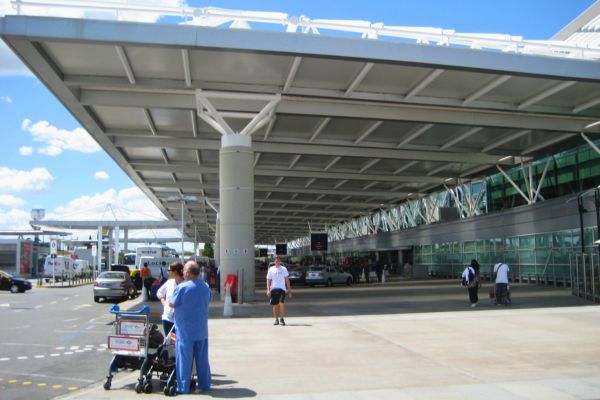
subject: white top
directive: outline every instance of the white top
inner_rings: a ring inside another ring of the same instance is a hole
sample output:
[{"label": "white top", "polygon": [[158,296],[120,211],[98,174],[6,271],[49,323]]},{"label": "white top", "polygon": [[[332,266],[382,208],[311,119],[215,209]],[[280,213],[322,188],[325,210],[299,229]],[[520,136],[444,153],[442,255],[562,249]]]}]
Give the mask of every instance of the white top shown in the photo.
[{"label": "white top", "polygon": [[157,292],[157,296],[159,299],[165,297],[165,302],[163,310],[162,319],[167,321],[174,322],[173,312],[169,305],[175,289],[177,285],[175,279],[169,279],[159,288]]},{"label": "white top", "polygon": [[467,283],[471,283],[469,279],[469,270],[471,270],[473,274],[474,280],[475,282],[476,278],[476,273],[475,269],[469,266],[470,267],[465,268],[465,269],[462,274],[462,278],[466,278],[465,279]]},{"label": "white top", "polygon": [[494,267],[494,273],[497,273],[496,281],[494,282],[499,283],[504,283],[508,284],[509,283],[508,278],[508,273],[510,270],[507,264],[501,263],[497,263]]},{"label": "white top", "polygon": [[289,274],[285,266],[281,266],[278,268],[274,266],[269,268],[266,279],[271,281],[270,289],[281,289],[287,292],[285,278],[289,276]]}]

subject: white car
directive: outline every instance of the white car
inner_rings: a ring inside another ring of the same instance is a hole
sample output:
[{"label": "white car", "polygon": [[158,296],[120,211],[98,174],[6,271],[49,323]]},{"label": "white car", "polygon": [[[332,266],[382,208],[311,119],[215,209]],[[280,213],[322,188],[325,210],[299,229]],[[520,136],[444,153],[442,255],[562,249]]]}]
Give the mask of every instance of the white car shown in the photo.
[{"label": "white car", "polygon": [[306,274],[305,281],[307,285],[314,286],[317,284],[324,284],[331,287],[335,284],[343,284],[350,285],[354,282],[351,274],[343,271],[338,267],[334,266],[311,266]]}]

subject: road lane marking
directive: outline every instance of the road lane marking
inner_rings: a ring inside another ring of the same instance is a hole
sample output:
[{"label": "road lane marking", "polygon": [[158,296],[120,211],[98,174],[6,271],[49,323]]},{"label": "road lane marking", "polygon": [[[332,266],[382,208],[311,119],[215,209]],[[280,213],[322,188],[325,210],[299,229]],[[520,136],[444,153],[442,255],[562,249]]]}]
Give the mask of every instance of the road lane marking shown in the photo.
[{"label": "road lane marking", "polygon": [[70,322],[79,320],[79,318],[69,318],[71,319],[66,319],[62,321],[64,322]]},{"label": "road lane marking", "polygon": [[56,347],[56,350],[63,350],[66,348],[63,346],[59,346],[61,347]]},{"label": "road lane marking", "polygon": [[58,301],[53,301],[48,304],[52,305],[58,303],[56,302]]},{"label": "road lane marking", "polygon": [[57,384],[50,386],[54,389],[58,389],[62,388],[62,385],[58,384]]},{"label": "road lane marking", "polygon": [[58,353],[53,353],[49,355],[52,357],[57,357],[61,355]]},{"label": "road lane marking", "polygon": [[39,359],[43,358],[46,356],[44,355],[35,355],[34,358]]},{"label": "road lane marking", "polygon": [[47,385],[47,383],[40,383],[36,384],[36,386],[41,388],[42,387],[46,387]]},{"label": "road lane marking", "polygon": [[10,306],[10,304],[6,303],[2,303],[1,305],[0,303],[0,307],[4,307],[9,308]]},{"label": "road lane marking", "polygon": [[69,391],[74,391],[78,389],[77,387],[71,386],[66,389]]},{"label": "road lane marking", "polygon": [[2,357],[4,358],[0,358],[0,361],[10,361],[10,358],[6,357]]},{"label": "road lane marking", "polygon": [[16,358],[19,360],[25,360],[29,358],[26,356],[20,356]]},{"label": "road lane marking", "polygon": [[42,305],[38,305],[34,307],[34,309],[38,309],[42,308]]},{"label": "road lane marking", "polygon": [[70,346],[70,350],[74,350],[79,349],[80,346]]},{"label": "road lane marking", "polygon": [[14,310],[15,313],[19,312],[23,312],[25,310],[21,309]]},{"label": "road lane marking", "polygon": [[10,384],[15,384],[19,381],[18,380],[13,379],[6,381]]},{"label": "road lane marking", "polygon": [[62,353],[65,355],[70,355],[75,354],[73,352],[69,351],[67,352]]},{"label": "road lane marking", "polygon": [[24,381],[23,380],[22,385],[30,385],[33,383],[30,381]]}]

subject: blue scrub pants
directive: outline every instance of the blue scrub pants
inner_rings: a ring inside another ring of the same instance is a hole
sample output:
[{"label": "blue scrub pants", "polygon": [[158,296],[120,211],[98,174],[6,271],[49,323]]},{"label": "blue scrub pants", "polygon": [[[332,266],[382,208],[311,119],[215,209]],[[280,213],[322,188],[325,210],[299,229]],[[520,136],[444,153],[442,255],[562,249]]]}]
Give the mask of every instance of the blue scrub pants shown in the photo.
[{"label": "blue scrub pants", "polygon": [[189,393],[192,371],[192,362],[195,358],[196,364],[196,368],[198,376],[198,386],[203,390],[209,390],[211,383],[211,374],[208,356],[208,339],[197,341],[185,341],[177,337],[176,346],[176,365],[177,387],[177,393]]}]

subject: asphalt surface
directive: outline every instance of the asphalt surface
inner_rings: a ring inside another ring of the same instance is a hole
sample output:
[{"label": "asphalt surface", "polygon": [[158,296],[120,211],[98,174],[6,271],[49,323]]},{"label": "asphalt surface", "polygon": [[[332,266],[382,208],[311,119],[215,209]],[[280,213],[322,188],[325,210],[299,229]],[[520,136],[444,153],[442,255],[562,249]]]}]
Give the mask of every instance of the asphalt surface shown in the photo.
[{"label": "asphalt surface", "polygon": [[[479,307],[470,308],[466,291],[455,281],[396,281],[386,283],[326,288],[295,287],[292,298],[287,301],[286,327],[273,326],[270,306],[261,286],[257,289],[255,302],[233,305],[233,318],[223,318],[223,304],[217,297],[210,305],[210,356],[214,385],[208,393],[177,396],[181,398],[210,397],[216,398],[307,399],[593,399],[600,398],[600,344],[597,339],[600,328],[600,307],[571,295],[569,289],[522,284],[511,285],[513,304],[509,307],[497,307],[486,297],[487,287],[482,288]],[[104,348],[114,320],[108,312],[108,304],[93,304],[90,286],[80,288],[40,289],[21,295],[0,295],[0,317],[9,322],[0,331],[3,348],[9,348],[9,363],[0,361],[0,389],[2,399],[135,399],[163,396],[160,382],[154,380],[154,394],[138,394],[133,390],[140,371],[123,370],[116,374],[109,392],[102,387],[111,355]],[[121,303],[123,309],[137,309],[143,304],[140,298]],[[153,319],[159,321],[160,303],[152,302]],[[27,345],[47,337],[51,339],[40,346]],[[27,360],[14,359],[26,350]]]},{"label": "asphalt surface", "polygon": [[108,313],[109,303],[94,303],[91,285],[76,287],[34,288],[29,292],[13,294],[4,291],[0,291],[0,319],[1,323],[0,336],[0,397],[4,400],[27,399],[50,399],[63,394],[81,389],[98,382],[106,373],[111,356],[106,347],[106,338],[112,328],[113,316]]}]

